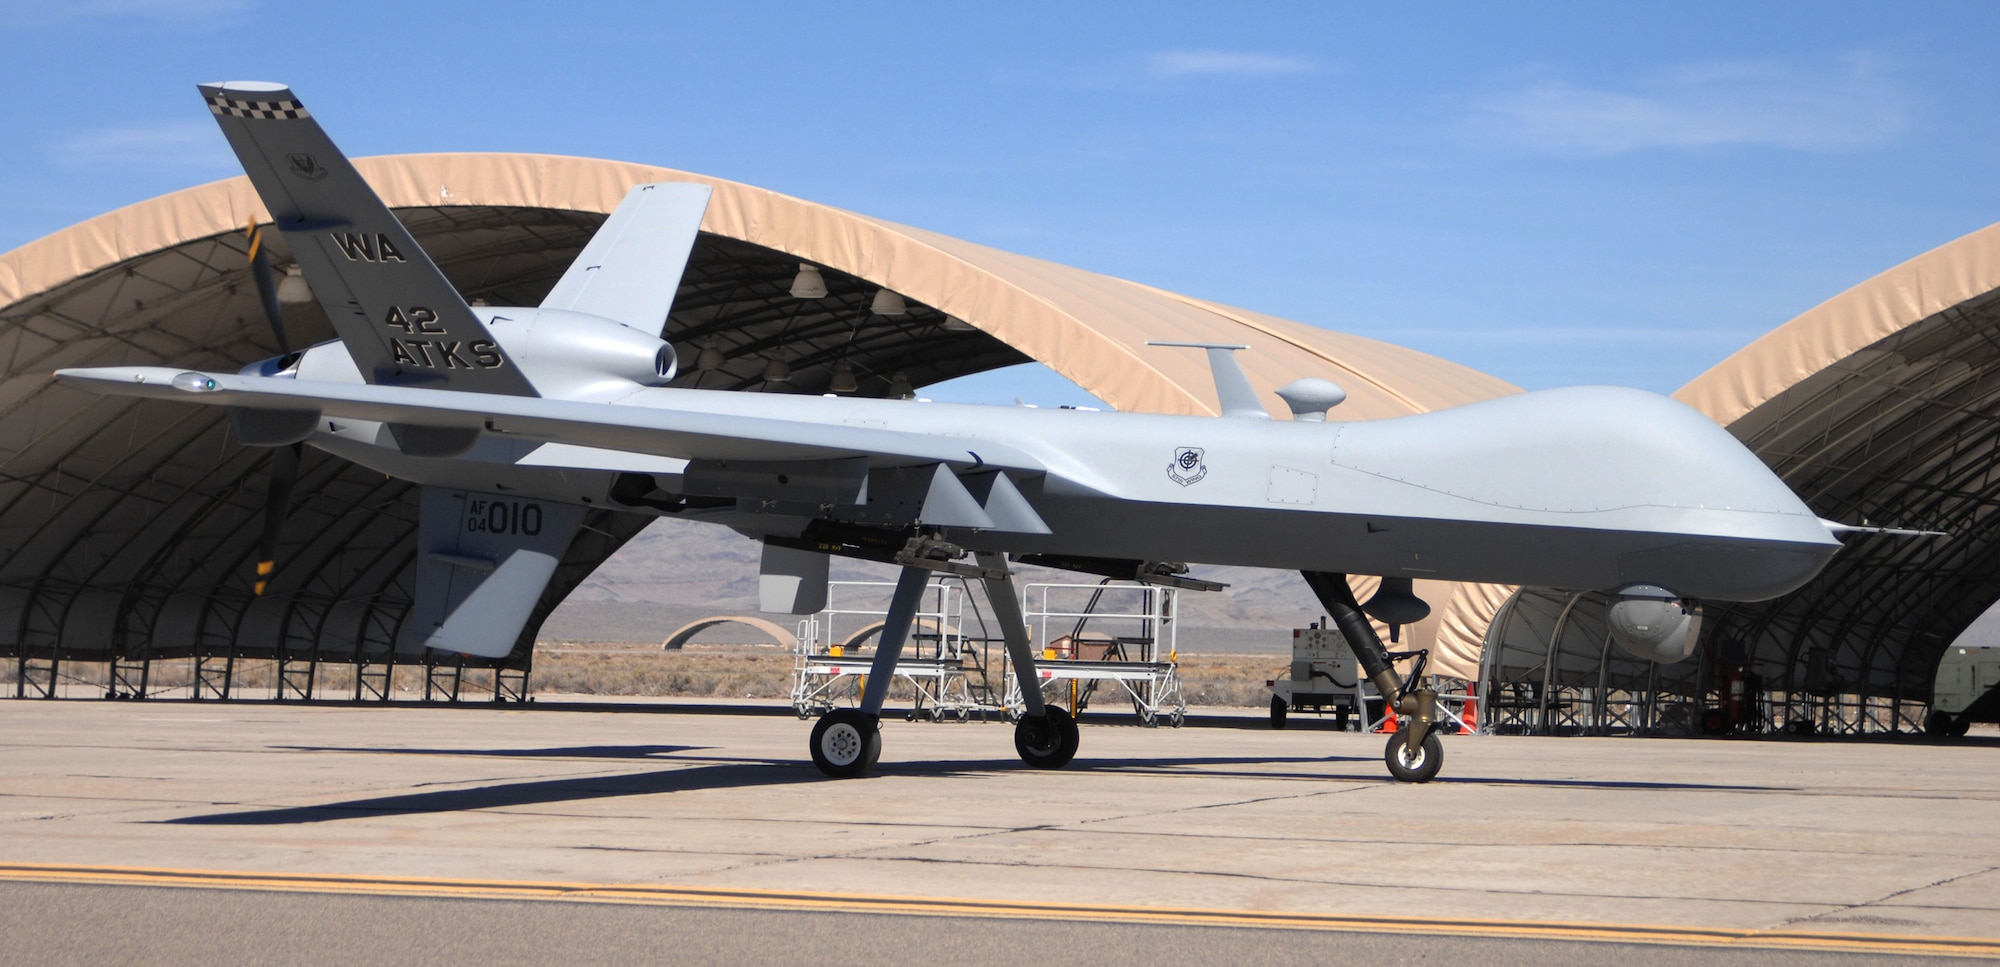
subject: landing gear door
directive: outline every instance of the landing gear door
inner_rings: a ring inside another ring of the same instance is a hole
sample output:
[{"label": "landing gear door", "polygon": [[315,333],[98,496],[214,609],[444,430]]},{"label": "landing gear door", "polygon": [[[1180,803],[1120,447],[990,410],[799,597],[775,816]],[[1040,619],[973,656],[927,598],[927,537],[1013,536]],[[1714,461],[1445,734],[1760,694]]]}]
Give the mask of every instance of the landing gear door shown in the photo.
[{"label": "landing gear door", "polygon": [[759,585],[761,611],[797,615],[811,614],[825,609],[828,601],[830,560],[827,554],[765,543],[762,550]]},{"label": "landing gear door", "polygon": [[509,654],[585,516],[583,507],[511,496],[424,487],[422,491],[415,602],[402,635],[405,641],[440,651],[495,658]]}]

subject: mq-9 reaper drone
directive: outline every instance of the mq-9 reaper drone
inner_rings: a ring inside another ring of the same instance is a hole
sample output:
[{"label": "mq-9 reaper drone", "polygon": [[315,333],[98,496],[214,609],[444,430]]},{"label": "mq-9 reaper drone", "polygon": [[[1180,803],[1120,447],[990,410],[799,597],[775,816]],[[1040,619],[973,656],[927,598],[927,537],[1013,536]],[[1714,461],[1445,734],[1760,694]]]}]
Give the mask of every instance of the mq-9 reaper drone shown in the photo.
[{"label": "mq-9 reaper drone", "polygon": [[[829,554],[889,561],[902,567],[859,707],[828,712],[811,731],[811,758],[830,777],[863,775],[880,754],[879,716],[929,574],[942,569],[984,583],[1026,705],[1014,731],[1018,755],[1032,767],[1061,768],[1078,752],[1078,727],[1063,709],[1044,703],[1009,557],[1170,584],[1188,561],[1299,570],[1402,723],[1384,751],[1389,771],[1400,781],[1428,781],[1441,767],[1434,693],[1399,675],[1369,618],[1408,624],[1429,609],[1410,593],[1414,577],[1596,589],[1614,594],[1612,621],[1620,644],[1648,658],[1677,661],[1693,648],[1700,598],[1750,602],[1786,593],[1812,578],[1838,548],[1837,526],[1821,520],[1738,441],[1698,412],[1655,394],[1602,386],[1526,393],[1420,415],[1345,424],[1324,419],[1343,392],[1329,381],[1305,378],[1280,390],[1293,419],[1271,420],[1225,346],[1199,346],[1209,354],[1224,415],[1195,417],[671,389],[677,358],[661,334],[710,195],[707,185],[668,182],[634,187],[538,307],[470,307],[284,85],[234,81],[199,88],[340,338],[293,353],[285,341],[267,259],[252,245],[252,265],[284,354],[226,374],[140,366],[60,370],[58,379],[95,391],[225,407],[243,443],[277,449],[260,587],[272,570],[282,503],[303,444],[422,485],[416,602],[406,628],[431,649],[494,657],[508,653],[589,505],[713,522],[762,540],[765,609],[807,614],[824,606]],[[1381,590],[1364,604],[1349,590],[1348,574],[1381,576]]]}]

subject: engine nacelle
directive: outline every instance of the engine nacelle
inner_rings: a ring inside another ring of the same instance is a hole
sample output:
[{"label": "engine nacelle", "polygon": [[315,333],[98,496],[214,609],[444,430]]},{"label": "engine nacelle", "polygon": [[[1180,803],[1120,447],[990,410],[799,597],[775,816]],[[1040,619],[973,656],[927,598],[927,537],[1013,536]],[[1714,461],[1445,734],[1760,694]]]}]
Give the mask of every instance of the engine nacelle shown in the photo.
[{"label": "engine nacelle", "polygon": [[661,386],[669,382],[677,372],[677,358],[671,344],[654,335],[598,316],[553,309],[475,309],[507,354],[519,365],[540,393],[550,397],[578,399],[628,391],[637,386]]},{"label": "engine nacelle", "polygon": [[1673,663],[1683,660],[1692,654],[1698,642],[1700,627],[1699,607],[1668,590],[1652,585],[1631,585],[1612,593],[1607,622],[1612,639],[1623,650],[1637,657],[1661,663]]}]

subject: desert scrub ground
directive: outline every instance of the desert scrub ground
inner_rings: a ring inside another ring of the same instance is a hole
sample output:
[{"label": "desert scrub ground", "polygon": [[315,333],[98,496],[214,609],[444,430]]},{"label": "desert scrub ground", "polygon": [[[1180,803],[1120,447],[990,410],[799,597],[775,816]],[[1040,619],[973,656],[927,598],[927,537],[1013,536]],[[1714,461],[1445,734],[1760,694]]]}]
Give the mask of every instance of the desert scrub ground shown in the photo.
[{"label": "desert scrub ground", "polygon": [[[789,651],[773,648],[715,646],[665,652],[654,646],[583,645],[546,642],[538,645],[530,686],[533,694],[738,698],[788,698],[791,692],[795,656]],[[1189,705],[1262,707],[1270,701],[1265,681],[1284,672],[1288,659],[1268,656],[1208,656],[1183,654],[1178,662],[1184,693]],[[892,691],[892,700],[909,697],[907,685]]]},{"label": "desert scrub ground", "polygon": [[[791,695],[795,658],[790,651],[768,646],[702,645],[666,652],[657,645],[538,643],[529,683],[531,695],[590,695],[628,697],[694,697],[719,699],[785,699]],[[1178,660],[1184,695],[1188,705],[1262,707],[1270,701],[1267,680],[1285,672],[1284,657],[1228,655],[1182,655]],[[146,691],[158,698],[184,698],[193,695],[193,663],[183,660],[153,662]],[[244,698],[262,698],[276,690],[276,664],[270,660],[238,660],[231,675],[231,694]],[[108,688],[108,666],[100,662],[65,662],[61,669],[61,692],[70,697],[101,696]],[[325,663],[315,669],[314,695],[323,699],[354,698],[355,684],[353,666]],[[425,673],[420,666],[397,666],[391,693],[397,699],[422,698]],[[489,687],[490,673],[468,673],[465,697],[475,700]],[[14,661],[0,662],[0,685],[12,685],[17,675]],[[900,682],[891,695],[892,701],[908,701],[911,689]],[[1096,705],[1108,708],[1120,704],[1104,691]],[[994,689],[1005,688],[995,674]]]}]

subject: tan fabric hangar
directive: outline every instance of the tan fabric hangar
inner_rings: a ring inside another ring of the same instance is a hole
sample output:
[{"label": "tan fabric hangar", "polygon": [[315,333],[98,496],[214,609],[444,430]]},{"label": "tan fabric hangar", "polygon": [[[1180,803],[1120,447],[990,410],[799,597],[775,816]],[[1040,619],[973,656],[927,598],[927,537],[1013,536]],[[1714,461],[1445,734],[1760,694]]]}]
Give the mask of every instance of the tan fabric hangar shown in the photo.
[{"label": "tan fabric hangar", "polygon": [[[213,654],[355,662],[390,651],[410,599],[417,489],[309,450],[287,525],[282,567],[265,598],[249,594],[267,454],[235,445],[218,410],[149,406],[57,387],[47,377],[55,367],[152,363],[227,370],[276,353],[245,266],[244,224],[268,217],[242,177],[165,195],[91,220],[0,256],[0,460],[0,652],[26,662],[117,661]],[[1147,339],[1244,343],[1243,367],[1274,413],[1287,411],[1271,390],[1302,375],[1331,378],[1349,392],[1335,418],[1372,419],[1421,412],[1518,391],[1503,380],[1414,351],[1009,253],[729,181],[642,165],[565,157],[503,154],[431,154],[362,159],[356,164],[470,301],[535,305],[632,184],[698,180],[716,189],[666,333],[688,365],[715,348],[720,365],[686,369],[676,386],[819,394],[845,365],[867,396],[1036,359],[1120,410],[1194,414],[1218,411],[1211,378],[1200,354],[1145,348]],[[541,618],[649,518],[598,509],[569,553],[510,661],[525,662]],[[1411,646],[1438,648],[1441,672],[1470,676],[1485,629],[1465,622],[1448,586],[1422,586],[1434,617],[1407,632]],[[332,337],[316,304],[287,305],[287,325],[298,344]],[[788,291],[801,263],[820,267],[828,294],[801,300]],[[868,308],[879,289],[897,292],[909,306],[901,317],[870,316]],[[777,359],[789,377],[767,381]]]},{"label": "tan fabric hangar", "polygon": [[1716,419],[1766,461],[1823,517],[1845,523],[1934,530],[1944,537],[1850,537],[1846,550],[1809,586],[1772,602],[1708,606],[1698,655],[1674,666],[1652,666],[1607,646],[1602,595],[1484,587],[1456,597],[1446,620],[1454,628],[1485,629],[1486,692],[1527,696],[1521,724],[1527,731],[1691,731],[1704,726],[1690,717],[1726,708],[1722,693],[1740,683],[1748,694],[1735,728],[1836,732],[1907,731],[1922,727],[1940,655],[2000,594],[2000,321],[2000,224],[1937,247],[1841,293],[1753,342],[1683,387],[1674,396]]}]

